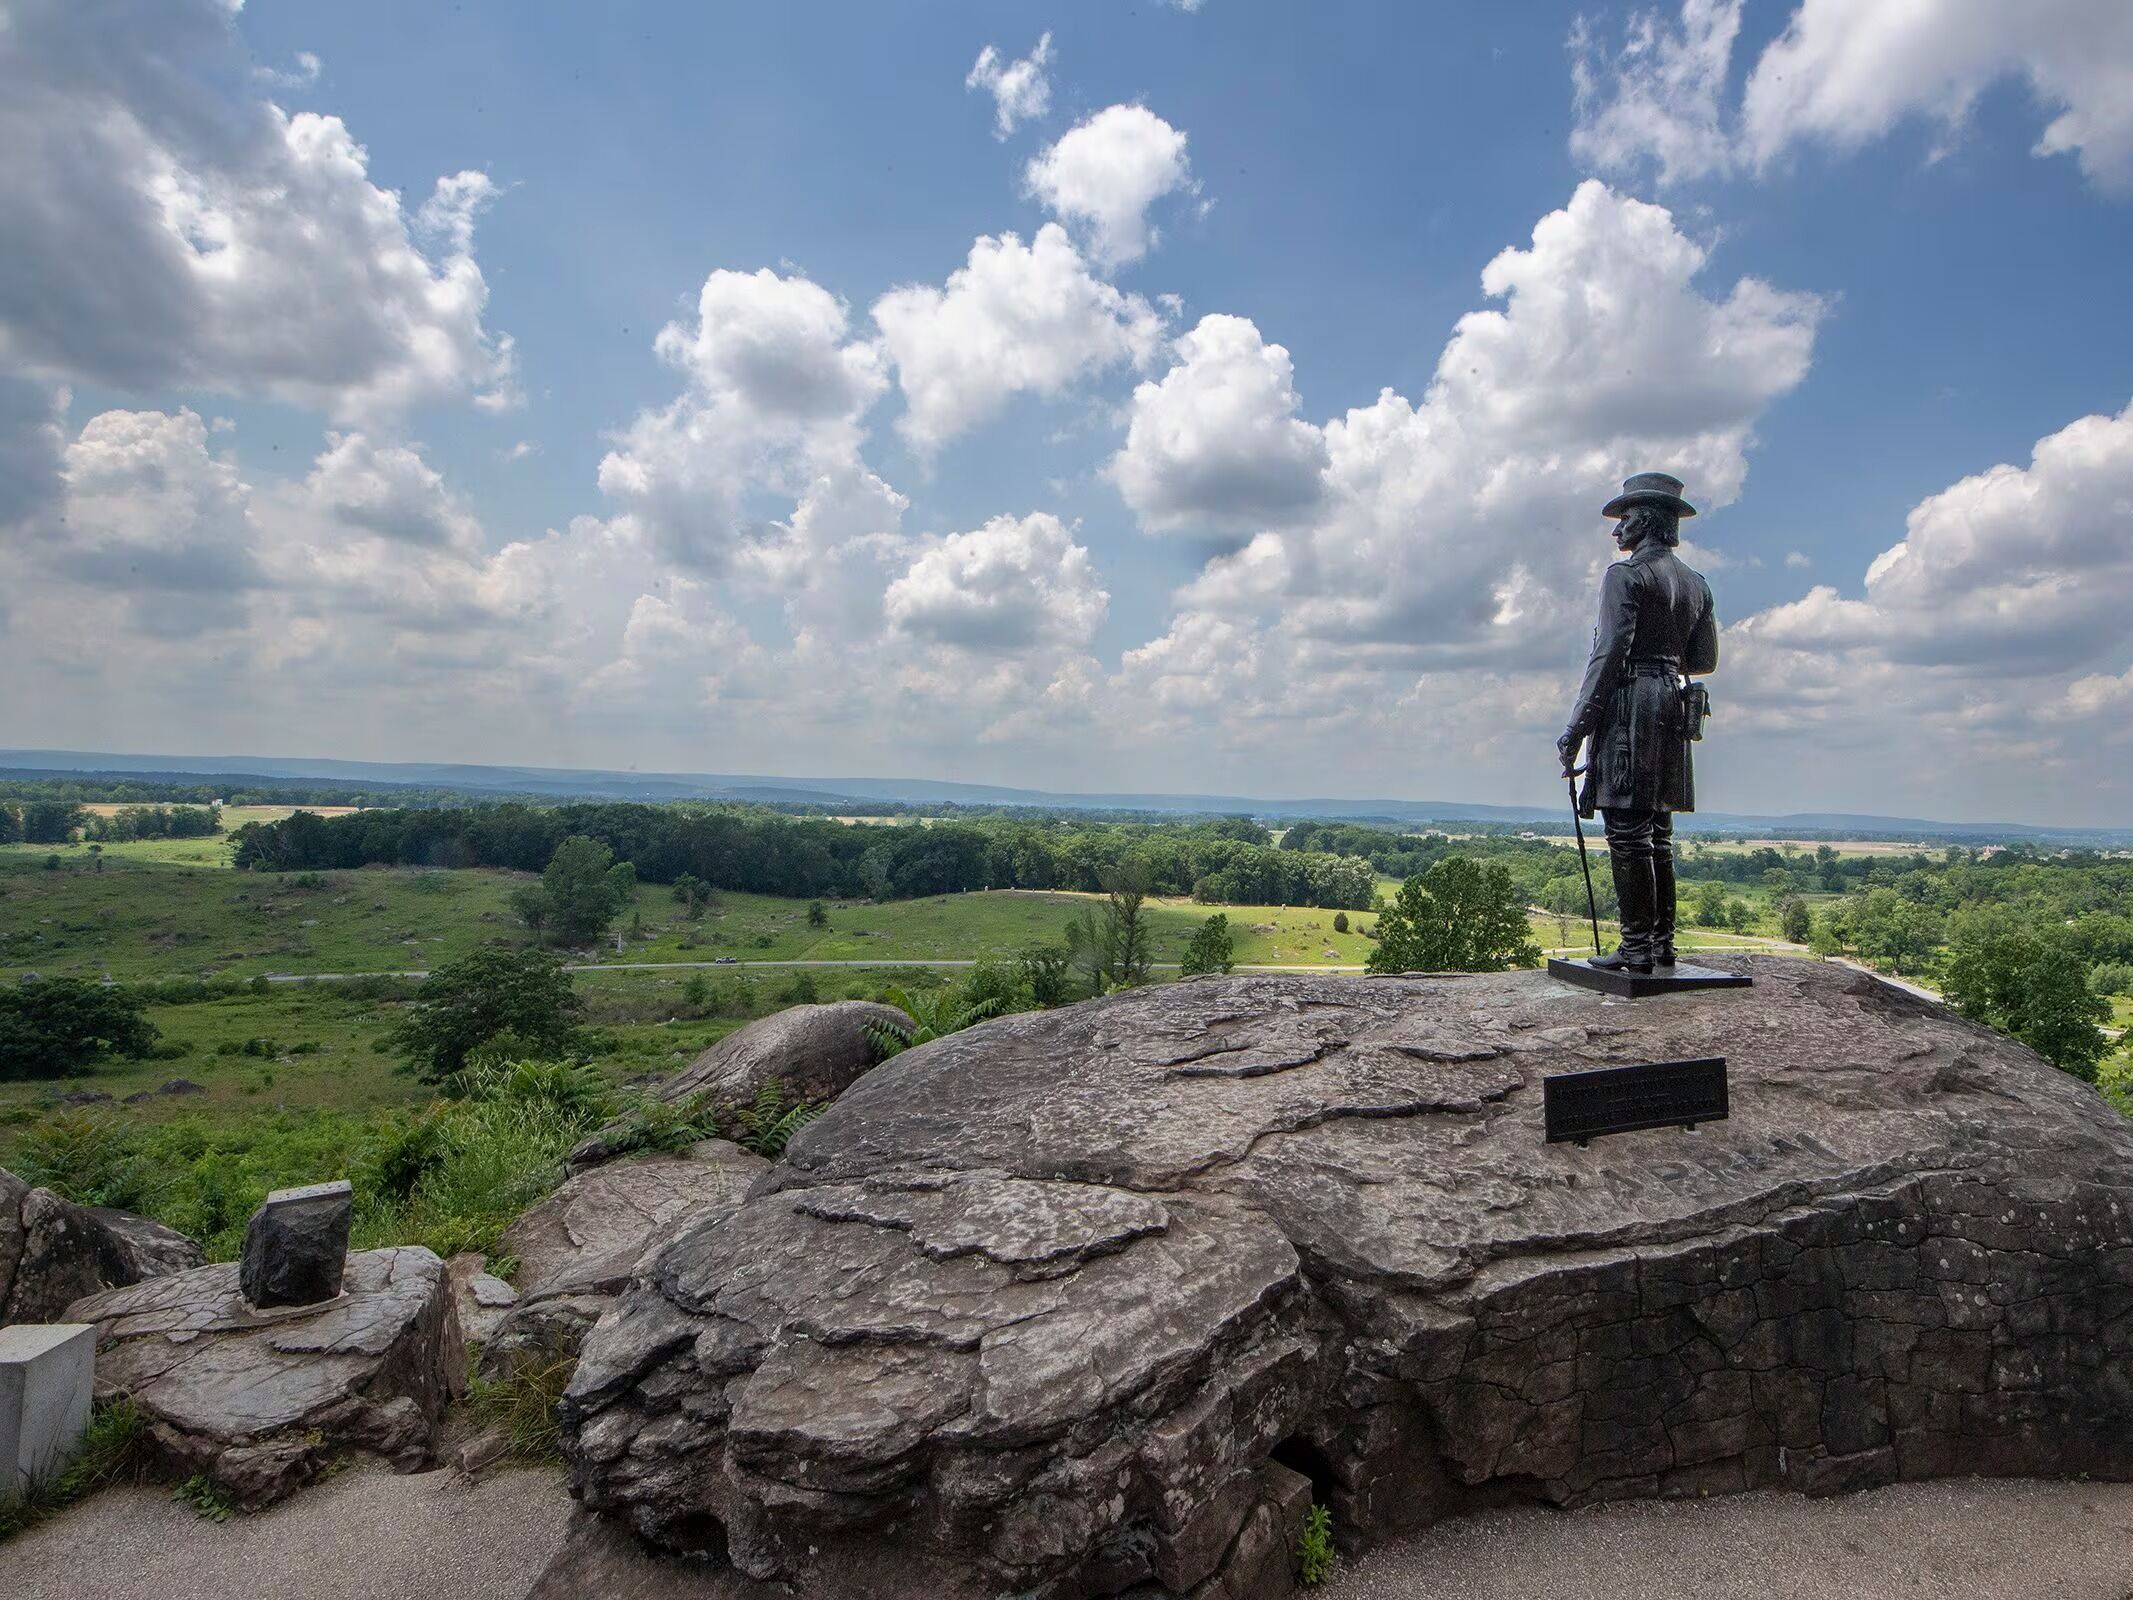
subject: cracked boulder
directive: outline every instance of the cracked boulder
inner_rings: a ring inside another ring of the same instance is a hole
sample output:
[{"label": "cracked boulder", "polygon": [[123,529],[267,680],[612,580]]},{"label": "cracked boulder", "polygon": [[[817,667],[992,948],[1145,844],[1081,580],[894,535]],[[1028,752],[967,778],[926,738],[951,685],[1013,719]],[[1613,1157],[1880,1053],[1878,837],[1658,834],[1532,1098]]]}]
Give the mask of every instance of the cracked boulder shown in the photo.
[{"label": "cracked boulder", "polygon": [[344,1453],[360,1449],[405,1472],[430,1465],[443,1406],[464,1379],[466,1360],[445,1263],[424,1247],[397,1247],[350,1254],[337,1298],[313,1305],[256,1310],[243,1299],[235,1263],[207,1266],[90,1296],[67,1308],[66,1320],[97,1324],[96,1393],[99,1402],[128,1397],[144,1415],[154,1453],[176,1475],[204,1473],[237,1504],[249,1510],[273,1503],[313,1479]]},{"label": "cracked boulder", "polygon": [[480,1361],[484,1374],[497,1376],[529,1357],[561,1357],[576,1352],[586,1332],[614,1302],[646,1249],[690,1223],[707,1223],[732,1212],[770,1163],[728,1141],[700,1140],[683,1154],[612,1163],[571,1176],[555,1193],[523,1214],[502,1236],[499,1249],[518,1258],[517,1282],[527,1287],[488,1332]]},{"label": "cracked boulder", "polygon": [[197,1242],[157,1222],[122,1211],[77,1205],[44,1188],[33,1188],[14,1175],[0,1169],[0,1324],[57,1321],[70,1303],[86,1295],[198,1266],[205,1258]]},{"label": "cracked boulder", "polygon": [[[1814,1494],[1947,1473],[2133,1478],[2133,1124],[2021,1046],[1855,971],[1820,962],[1750,957],[1755,988],[1621,1003],[1529,973],[1455,977],[1253,976],[1151,987],[1061,1010],[1003,1018],[903,1053],[857,1082],[730,1215],[698,1220],[649,1253],[585,1343],[562,1413],[574,1491],[585,1505],[736,1597],[786,1592],[826,1600],[885,1592],[1062,1599],[1118,1594],[1247,1600],[1287,1593],[1296,1528],[1315,1497],[1353,1548],[1506,1494],[1560,1504],[1789,1485]],[[1541,1082],[1553,1072],[1716,1055],[1730,1062],[1731,1120],[1564,1145],[1544,1142]]]}]

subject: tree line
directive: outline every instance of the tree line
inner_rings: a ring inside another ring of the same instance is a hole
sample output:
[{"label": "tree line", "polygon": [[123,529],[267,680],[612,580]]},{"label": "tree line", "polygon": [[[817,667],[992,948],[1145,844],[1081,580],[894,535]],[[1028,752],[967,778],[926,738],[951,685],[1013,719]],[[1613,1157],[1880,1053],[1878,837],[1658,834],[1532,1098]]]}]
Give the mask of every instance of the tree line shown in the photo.
[{"label": "tree line", "polygon": [[671,884],[687,876],[718,890],[794,897],[901,899],[993,888],[1105,891],[1105,878],[1131,865],[1152,895],[1191,896],[1209,903],[1283,904],[1364,910],[1374,902],[1375,872],[1364,858],[1272,849],[1267,832],[1244,817],[1157,825],[1037,825],[1010,816],[922,825],[847,824],[742,806],[616,802],[547,806],[502,803],[443,810],[391,808],[327,817],[300,811],[278,822],[246,824],[232,836],[235,865],[263,870],[330,870],[381,864],[545,870],[564,841],[580,835],[603,845],[642,882]]},{"label": "tree line", "polygon": [[70,800],[32,800],[19,805],[0,803],[0,843],[68,844],[78,836],[86,843],[126,842],[140,839],[211,837],[221,829],[217,811],[211,806],[126,806],[113,813],[92,813]]}]

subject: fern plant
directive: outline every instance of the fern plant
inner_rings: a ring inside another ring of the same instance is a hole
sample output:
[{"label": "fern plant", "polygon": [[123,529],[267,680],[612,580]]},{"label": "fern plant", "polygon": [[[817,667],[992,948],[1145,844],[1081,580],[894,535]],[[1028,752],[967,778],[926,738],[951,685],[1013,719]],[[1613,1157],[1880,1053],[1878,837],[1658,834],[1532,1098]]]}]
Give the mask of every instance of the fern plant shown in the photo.
[{"label": "fern plant", "polygon": [[891,987],[883,993],[885,1001],[912,1019],[912,1026],[904,1029],[894,1024],[870,1025],[865,1031],[879,1058],[885,1060],[914,1046],[963,1030],[999,1013],[1003,1004],[997,997],[965,1004],[955,992],[945,990],[933,995],[915,996],[903,989]]},{"label": "fern plant", "polygon": [[781,1158],[794,1135],[822,1114],[826,1107],[802,1102],[788,1103],[783,1084],[773,1080],[759,1090],[754,1106],[735,1115],[734,1141],[746,1149],[771,1160]]}]

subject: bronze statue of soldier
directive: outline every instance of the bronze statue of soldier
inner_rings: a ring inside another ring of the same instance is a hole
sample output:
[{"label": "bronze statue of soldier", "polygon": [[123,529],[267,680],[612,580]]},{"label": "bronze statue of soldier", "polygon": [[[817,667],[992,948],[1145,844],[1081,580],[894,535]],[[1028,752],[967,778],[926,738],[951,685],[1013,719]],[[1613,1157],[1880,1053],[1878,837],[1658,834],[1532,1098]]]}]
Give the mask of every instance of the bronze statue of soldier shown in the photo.
[{"label": "bronze statue of soldier", "polygon": [[1579,744],[1589,742],[1578,812],[1603,816],[1620,917],[1619,949],[1588,964],[1595,969],[1642,974],[1675,966],[1675,875],[1672,842],[1673,814],[1695,810],[1691,744],[1699,739],[1708,697],[1684,675],[1711,673],[1717,665],[1718,629],[1708,581],[1678,558],[1679,522],[1697,512],[1681,495],[1683,482],[1665,473],[1645,472],[1625,480],[1623,493],[1605,504],[1601,515],[1617,521],[1614,540],[1627,557],[1606,569],[1591,655],[1571,716],[1557,746],[1565,776],[1576,774]]}]

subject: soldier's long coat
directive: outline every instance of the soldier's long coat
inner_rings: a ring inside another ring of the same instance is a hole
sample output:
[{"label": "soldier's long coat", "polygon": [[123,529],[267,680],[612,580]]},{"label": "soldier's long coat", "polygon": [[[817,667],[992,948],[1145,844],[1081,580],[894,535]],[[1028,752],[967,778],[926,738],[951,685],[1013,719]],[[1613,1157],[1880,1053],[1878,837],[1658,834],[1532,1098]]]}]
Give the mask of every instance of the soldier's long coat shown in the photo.
[{"label": "soldier's long coat", "polygon": [[1633,663],[1671,663],[1677,672],[1707,674],[1717,666],[1718,626],[1708,581],[1678,559],[1672,548],[1652,539],[1606,570],[1592,651],[1572,715],[1570,731],[1589,736],[1587,776],[1578,801],[1585,817],[1600,809],[1623,808],[1688,812],[1695,808],[1691,747],[1685,735],[1677,678],[1630,670]]}]

